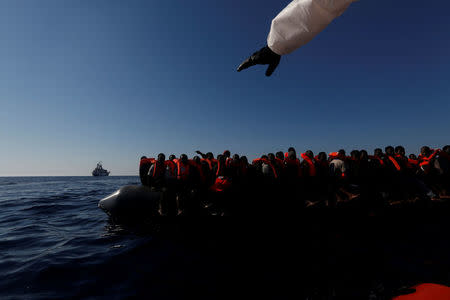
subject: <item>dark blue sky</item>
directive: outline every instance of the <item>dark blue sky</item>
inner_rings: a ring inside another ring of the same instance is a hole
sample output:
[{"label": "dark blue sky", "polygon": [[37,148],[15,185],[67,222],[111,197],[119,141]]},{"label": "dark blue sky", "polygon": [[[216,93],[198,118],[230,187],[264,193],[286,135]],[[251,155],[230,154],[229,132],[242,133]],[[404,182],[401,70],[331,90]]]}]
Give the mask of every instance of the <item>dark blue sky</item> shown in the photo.
[{"label": "dark blue sky", "polygon": [[241,61],[265,44],[271,20],[290,1],[114,1],[110,0],[74,1],[10,1],[0,3],[0,163],[0,175],[88,175],[99,159],[114,174],[137,174],[137,161],[141,155],[153,156],[160,152],[193,155],[194,150],[221,152],[226,149],[253,157],[294,146],[299,150],[333,151],[339,148],[350,149],[403,144],[409,152],[417,152],[420,145],[440,146],[450,143],[450,91],[449,78],[450,56],[450,3],[443,1],[422,1],[362,0],[355,3],[312,42],[284,58],[272,78],[264,77],[265,67],[257,67],[238,73],[234,71]]}]

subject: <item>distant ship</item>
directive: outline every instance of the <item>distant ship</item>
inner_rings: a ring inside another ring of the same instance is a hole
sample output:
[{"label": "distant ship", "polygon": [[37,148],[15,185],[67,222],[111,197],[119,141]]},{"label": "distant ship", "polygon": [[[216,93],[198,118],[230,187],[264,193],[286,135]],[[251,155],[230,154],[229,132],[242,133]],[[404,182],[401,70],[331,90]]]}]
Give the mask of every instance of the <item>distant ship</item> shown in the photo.
[{"label": "distant ship", "polygon": [[92,175],[95,176],[109,176],[110,172],[105,169],[103,169],[102,164],[102,162],[98,162],[96,168],[92,171]]}]

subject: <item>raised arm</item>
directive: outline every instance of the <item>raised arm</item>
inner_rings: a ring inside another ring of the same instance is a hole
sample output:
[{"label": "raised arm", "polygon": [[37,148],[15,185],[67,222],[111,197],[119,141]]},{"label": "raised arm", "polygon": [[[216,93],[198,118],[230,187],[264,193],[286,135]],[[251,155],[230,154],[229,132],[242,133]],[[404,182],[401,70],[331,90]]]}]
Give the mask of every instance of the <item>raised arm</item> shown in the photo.
[{"label": "raised arm", "polygon": [[334,19],[342,14],[349,6],[353,2],[358,0],[293,0],[290,4],[279,13],[272,21],[270,32],[267,39],[267,46],[256,52],[246,60],[238,67],[238,72],[256,64],[269,64],[269,68],[266,72],[266,76],[270,76],[278,65],[281,55],[288,54],[312,40],[318,34],[328,26]]}]

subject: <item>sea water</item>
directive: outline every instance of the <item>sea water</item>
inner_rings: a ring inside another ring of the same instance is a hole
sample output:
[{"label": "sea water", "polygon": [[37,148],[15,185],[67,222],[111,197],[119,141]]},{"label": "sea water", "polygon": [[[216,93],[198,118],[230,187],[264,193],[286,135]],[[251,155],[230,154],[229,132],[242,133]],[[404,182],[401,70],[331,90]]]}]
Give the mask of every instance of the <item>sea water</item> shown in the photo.
[{"label": "sea water", "polygon": [[274,299],[348,299],[353,296],[362,299],[383,299],[388,291],[412,283],[429,282],[450,283],[450,242],[448,236],[449,223],[445,220],[433,220],[392,229],[391,234],[386,234],[386,228],[377,230],[377,226],[384,220],[376,220],[367,231],[356,230],[361,224],[339,228],[339,222],[330,225],[326,220],[301,222],[295,227],[292,222],[286,228],[269,219],[260,219],[261,225],[255,222],[234,224],[232,219],[215,228],[204,220],[200,220],[193,226],[171,221],[164,224],[154,224],[149,228],[130,228],[122,224],[114,224],[97,205],[99,200],[123,186],[140,182],[138,177],[0,177],[0,299],[60,299],[64,298],[109,299],[120,299],[132,297],[155,299],[218,299],[268,297]]}]

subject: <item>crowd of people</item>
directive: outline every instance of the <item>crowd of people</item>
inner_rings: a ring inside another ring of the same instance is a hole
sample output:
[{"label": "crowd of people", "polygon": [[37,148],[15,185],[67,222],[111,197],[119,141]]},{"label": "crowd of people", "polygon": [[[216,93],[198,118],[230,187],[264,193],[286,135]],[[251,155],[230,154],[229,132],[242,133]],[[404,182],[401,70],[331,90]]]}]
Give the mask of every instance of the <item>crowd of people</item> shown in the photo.
[{"label": "crowd of people", "polygon": [[207,209],[212,209],[221,214],[232,214],[267,211],[274,213],[294,212],[307,207],[353,207],[374,209],[389,206],[413,204],[424,205],[433,201],[445,201],[450,196],[450,144],[440,149],[434,150],[427,146],[421,147],[419,155],[412,154],[406,156],[405,148],[388,146],[383,150],[377,147],[371,156],[366,150],[353,150],[348,157],[345,150],[329,153],[321,152],[316,155],[309,150],[299,155],[292,146],[287,152],[269,153],[249,162],[246,156],[233,155],[227,150],[216,157],[211,152],[205,153],[196,150],[197,155],[189,159],[186,154],[181,154],[178,158],[173,154],[167,158],[161,153],[155,158],[141,157],[139,174],[142,184],[155,191],[162,192],[161,200],[155,209],[156,213],[162,215],[173,215],[194,214]]}]

